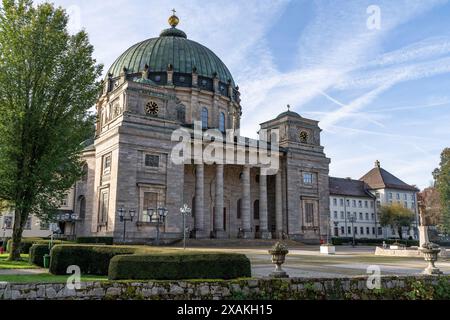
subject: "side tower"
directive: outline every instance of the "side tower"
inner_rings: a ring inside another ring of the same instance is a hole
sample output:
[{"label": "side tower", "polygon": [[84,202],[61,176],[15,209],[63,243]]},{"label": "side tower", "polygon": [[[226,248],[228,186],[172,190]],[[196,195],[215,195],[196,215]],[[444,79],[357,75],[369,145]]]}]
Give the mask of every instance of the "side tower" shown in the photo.
[{"label": "side tower", "polygon": [[266,129],[270,137],[270,130],[279,130],[279,144],[286,154],[280,164],[282,181],[283,199],[282,207],[283,215],[283,232],[287,233],[290,238],[306,242],[316,242],[326,237],[329,220],[329,184],[328,179],[330,159],[326,157],[323,146],[321,146],[320,137],[321,130],[317,121],[304,118],[298,114],[288,110],[272,120],[261,124],[261,129]]}]

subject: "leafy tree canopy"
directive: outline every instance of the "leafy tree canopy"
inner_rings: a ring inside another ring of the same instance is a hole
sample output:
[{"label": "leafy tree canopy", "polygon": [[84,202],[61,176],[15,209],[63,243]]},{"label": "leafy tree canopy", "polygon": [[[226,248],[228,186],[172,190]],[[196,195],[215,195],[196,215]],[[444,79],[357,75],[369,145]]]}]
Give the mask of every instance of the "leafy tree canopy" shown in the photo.
[{"label": "leafy tree canopy", "polygon": [[32,0],[3,0],[0,9],[0,199],[9,203],[14,207],[15,213],[11,259],[18,259],[18,248],[23,228],[30,213],[43,217],[54,211],[65,193],[81,175],[80,154],[82,147],[81,142],[92,136],[94,119],[89,110],[95,103],[99,88],[98,80],[102,69],[93,58],[93,49],[84,30],[71,36],[67,29],[68,17],[65,11],[48,3],[33,5]]},{"label": "leafy tree canopy", "polygon": [[399,235],[400,239],[402,239],[402,227],[410,227],[413,222],[415,218],[413,212],[407,208],[406,208],[400,204],[395,203],[390,205],[385,205],[380,208],[380,224],[383,226],[390,226],[394,229],[396,229]]},{"label": "leafy tree canopy", "polygon": [[450,148],[445,148],[441,154],[441,159],[440,164],[438,168],[434,170],[433,174],[435,181],[435,186],[438,191],[440,195],[441,206],[442,214],[442,223],[440,226],[443,231],[448,234],[450,233]]}]

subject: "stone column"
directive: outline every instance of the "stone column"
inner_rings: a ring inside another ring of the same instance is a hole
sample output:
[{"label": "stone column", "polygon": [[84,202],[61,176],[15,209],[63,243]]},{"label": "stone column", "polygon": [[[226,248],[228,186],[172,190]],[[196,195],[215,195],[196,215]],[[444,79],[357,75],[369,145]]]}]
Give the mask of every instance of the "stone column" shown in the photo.
[{"label": "stone column", "polygon": [[282,205],[282,182],[281,169],[277,172],[276,179],[276,196],[275,194],[276,202],[276,228],[277,238],[282,238],[283,226]]},{"label": "stone column", "polygon": [[195,170],[196,174],[195,195],[195,238],[204,238],[206,237],[204,225],[204,164],[197,164]]},{"label": "stone column", "polygon": [[242,204],[242,213],[243,235],[244,239],[254,239],[254,233],[252,229],[251,222],[251,206],[250,201],[251,203],[250,182],[250,166],[244,166],[242,180],[243,191]]},{"label": "stone column", "polygon": [[259,181],[260,187],[259,208],[260,218],[260,222],[261,238],[264,239],[271,239],[272,237],[271,232],[269,232],[268,220],[268,216],[267,193],[267,176],[264,174],[262,169],[260,172],[260,177]]},{"label": "stone column", "polygon": [[227,238],[227,236],[224,230],[224,221],[223,217],[224,207],[224,164],[216,164],[216,179],[215,198],[214,231],[215,237],[220,239]]}]

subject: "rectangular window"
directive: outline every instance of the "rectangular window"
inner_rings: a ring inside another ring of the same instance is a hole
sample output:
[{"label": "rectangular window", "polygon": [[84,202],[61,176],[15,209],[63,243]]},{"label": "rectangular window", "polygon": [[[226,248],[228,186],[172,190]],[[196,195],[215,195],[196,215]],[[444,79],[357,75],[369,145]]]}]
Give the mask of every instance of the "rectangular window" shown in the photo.
[{"label": "rectangular window", "polygon": [[365,208],[368,208],[368,201],[366,200],[364,204],[365,204]]},{"label": "rectangular window", "polygon": [[392,199],[393,198],[393,194],[391,193],[387,194],[389,195],[389,199]]},{"label": "rectangular window", "polygon": [[345,233],[345,227],[343,226],[341,226],[341,235],[344,235]]},{"label": "rectangular window", "polygon": [[378,227],[378,235],[382,235],[382,227]]},{"label": "rectangular window", "polygon": [[414,203],[415,199],[415,195],[413,194],[411,194],[411,199]]},{"label": "rectangular window", "polygon": [[362,200],[359,200],[358,203],[359,207],[362,208]]},{"label": "rectangular window", "polygon": [[65,195],[63,199],[61,201],[61,207],[67,207],[68,205],[68,195]]},{"label": "rectangular window", "polygon": [[356,207],[356,200],[354,200],[352,201],[353,207]]},{"label": "rectangular window", "polygon": [[348,199],[345,201],[347,202],[347,206],[350,207],[350,200]]},{"label": "rectangular window", "polygon": [[376,234],[376,230],[375,227],[372,227],[372,234],[375,235]]},{"label": "rectangular window", "polygon": [[40,230],[49,230],[49,223],[46,221],[40,221]]},{"label": "rectangular window", "polygon": [[32,226],[32,218],[30,217],[29,216],[24,227],[24,230],[31,230]]},{"label": "rectangular window", "polygon": [[158,194],[155,192],[144,192],[143,210],[145,213],[140,219],[144,222],[151,222],[150,216],[151,212],[151,210],[149,209],[157,210],[158,204]]},{"label": "rectangular window", "polygon": [[380,197],[380,193],[378,192],[376,192],[376,198],[379,199]]},{"label": "rectangular window", "polygon": [[400,200],[400,193],[397,193],[397,200]]},{"label": "rectangular window", "polygon": [[340,199],[340,206],[343,207],[344,205],[344,199]]},{"label": "rectangular window", "polygon": [[4,218],[4,222],[3,224],[5,229],[12,229],[13,223],[13,217],[11,216],[5,216]]},{"label": "rectangular window", "polygon": [[307,203],[305,204],[306,218],[306,223],[311,224],[313,224],[314,220],[314,204],[312,203]]},{"label": "rectangular window", "polygon": [[345,218],[344,212],[342,210],[340,214],[342,220],[346,219]]},{"label": "rectangular window", "polygon": [[404,200],[407,200],[407,194],[404,194]]},{"label": "rectangular window", "polygon": [[358,234],[358,230],[357,227],[354,227],[354,234],[357,235]]},{"label": "rectangular window", "polygon": [[338,212],[336,211],[334,211],[334,218],[335,220],[338,219]]},{"label": "rectangular window", "polygon": [[148,167],[152,167],[156,168],[159,167],[160,157],[156,155],[145,154],[145,166]]},{"label": "rectangular window", "polygon": [[366,212],[365,215],[366,220],[369,220],[369,213]]},{"label": "rectangular window", "polygon": [[106,174],[110,173],[111,167],[111,155],[106,155],[104,156],[103,157],[103,173]]},{"label": "rectangular window", "polygon": [[347,230],[349,235],[351,235],[351,227],[349,226],[348,225]]},{"label": "rectangular window", "polygon": [[371,215],[371,220],[375,221],[373,220],[375,220],[375,215],[373,212]]},{"label": "rectangular window", "polygon": [[366,234],[369,235],[370,233],[370,228],[368,227],[366,227]]},{"label": "rectangular window", "polygon": [[109,195],[108,191],[103,191],[101,194],[100,198],[99,215],[99,223],[103,224],[107,222],[108,213],[109,207]]},{"label": "rectangular window", "polygon": [[364,235],[364,227],[360,227],[360,231],[361,235]]},{"label": "rectangular window", "polygon": [[335,198],[333,198],[333,205],[336,206],[337,206],[337,199]]},{"label": "rectangular window", "polygon": [[370,208],[374,208],[374,203],[372,200],[370,203]]},{"label": "rectangular window", "polygon": [[312,185],[313,183],[313,177],[312,173],[303,173],[303,183],[306,185]]},{"label": "rectangular window", "polygon": [[362,220],[363,220],[363,214],[361,211],[359,214],[359,219]]}]

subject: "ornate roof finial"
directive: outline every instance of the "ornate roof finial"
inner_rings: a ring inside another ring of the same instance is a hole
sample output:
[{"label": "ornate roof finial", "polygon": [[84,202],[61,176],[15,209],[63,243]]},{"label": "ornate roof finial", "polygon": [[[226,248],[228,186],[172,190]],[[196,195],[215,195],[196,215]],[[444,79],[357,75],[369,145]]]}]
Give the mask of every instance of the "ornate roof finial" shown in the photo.
[{"label": "ornate roof finial", "polygon": [[176,15],[176,10],[174,9],[172,9],[173,15],[168,19],[169,25],[173,28],[174,28],[178,25],[180,20],[179,19]]},{"label": "ornate roof finial", "polygon": [[381,164],[379,160],[376,160],[375,165],[376,168],[380,168],[381,166]]},{"label": "ornate roof finial", "polygon": [[287,107],[289,113],[291,106],[288,104]]}]

